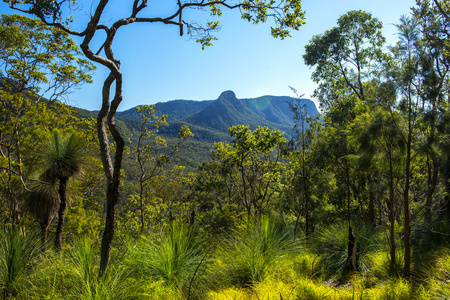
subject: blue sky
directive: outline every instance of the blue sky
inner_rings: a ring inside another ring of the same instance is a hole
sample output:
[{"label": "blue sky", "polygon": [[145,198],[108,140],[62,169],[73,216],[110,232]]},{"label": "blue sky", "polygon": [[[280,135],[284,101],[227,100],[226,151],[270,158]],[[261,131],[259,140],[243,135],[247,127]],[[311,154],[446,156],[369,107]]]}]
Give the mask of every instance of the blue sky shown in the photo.
[{"label": "blue sky", "polygon": [[[292,37],[284,40],[275,39],[270,36],[270,24],[253,25],[240,19],[239,11],[224,11],[224,16],[220,19],[222,27],[216,34],[219,40],[214,42],[214,46],[201,51],[201,46],[187,36],[180,37],[178,27],[159,24],[132,24],[119,30],[113,45],[116,57],[121,61],[121,68],[124,78],[123,101],[118,110],[125,110],[141,104],[149,104],[177,99],[200,100],[215,100],[224,90],[233,90],[238,98],[252,98],[265,95],[294,96],[289,87],[294,87],[309,99],[316,85],[310,79],[311,71],[303,62],[304,47],[314,35],[319,34],[336,25],[337,18],[348,11],[361,9],[369,12],[384,23],[384,34],[390,44],[396,43],[396,30],[393,24],[397,23],[402,14],[408,14],[411,7],[415,5],[415,0],[303,0],[303,8],[306,12],[306,24],[296,32],[292,32]],[[99,109],[101,104],[101,88],[108,71],[99,65],[93,77],[94,84],[84,85],[69,96],[69,104],[91,110]],[[156,16],[170,12],[174,0],[150,0],[146,15]],[[130,1],[111,1],[111,7],[104,22],[125,16],[129,9],[126,5]],[[200,21],[211,18],[208,13],[196,10],[190,13],[189,17]],[[89,15],[90,5],[86,4],[79,14],[85,18]],[[0,8],[1,13],[11,13],[2,1]],[[74,38],[77,43],[82,41]],[[88,3],[92,1],[78,1]]]}]

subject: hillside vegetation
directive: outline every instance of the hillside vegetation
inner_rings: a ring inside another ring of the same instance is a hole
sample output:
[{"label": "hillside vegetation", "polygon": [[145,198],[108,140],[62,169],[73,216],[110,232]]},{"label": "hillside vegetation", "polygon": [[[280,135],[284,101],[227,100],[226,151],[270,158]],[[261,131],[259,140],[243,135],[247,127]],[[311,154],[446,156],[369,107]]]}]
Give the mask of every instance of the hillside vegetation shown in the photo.
[{"label": "hillside vegetation", "polygon": [[[122,96],[122,74],[112,52],[115,31],[129,23],[155,20],[183,27],[186,23],[170,19],[136,18],[138,13],[147,6],[147,1],[134,1],[132,16],[110,28],[101,22],[102,0],[81,36],[101,30],[107,38],[102,48],[107,55],[103,60],[84,43],[82,53],[68,36],[75,32],[62,30],[67,23],[44,22],[19,15],[2,15],[0,19],[0,223],[0,299],[400,299],[448,299],[450,294],[450,176],[449,39],[450,13],[445,1],[419,1],[409,15],[404,15],[397,25],[399,40],[393,47],[385,47],[381,21],[365,11],[348,11],[337,20],[336,26],[312,38],[305,48],[304,63],[313,69],[312,79],[318,84],[313,96],[320,102],[321,115],[310,100],[291,97],[267,96],[251,99],[238,99],[232,91],[224,91],[215,101],[177,101],[141,106],[115,115]],[[60,101],[73,86],[90,82],[94,67],[89,61],[78,58],[83,54],[111,68],[103,90],[103,105],[99,113],[76,109]],[[62,1],[8,1],[11,6],[28,5],[35,16],[60,21]],[[279,14],[288,14],[271,34],[286,38],[286,27],[298,27],[303,17],[299,1],[289,0]],[[263,21],[275,2],[262,0],[240,7],[244,18],[254,22]],[[193,1],[190,6],[212,9],[211,14],[220,16],[223,2]],[[205,47],[214,39],[209,35],[198,41]],[[186,7],[178,2],[179,12]],[[210,30],[219,23],[209,23]]]}]

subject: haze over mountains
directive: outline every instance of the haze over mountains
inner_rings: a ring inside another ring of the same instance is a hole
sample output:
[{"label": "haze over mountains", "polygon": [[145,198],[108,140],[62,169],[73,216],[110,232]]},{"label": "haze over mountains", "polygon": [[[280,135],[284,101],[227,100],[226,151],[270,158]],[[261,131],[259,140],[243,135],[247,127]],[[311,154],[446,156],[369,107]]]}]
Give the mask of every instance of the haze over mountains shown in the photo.
[{"label": "haze over mountains", "polygon": [[[218,141],[229,140],[228,128],[234,125],[249,125],[252,130],[259,126],[265,126],[285,132],[288,136],[292,133],[292,129],[294,125],[293,115],[289,108],[289,103],[295,98],[284,96],[264,96],[256,98],[244,99],[238,99],[233,91],[225,91],[215,100],[196,101],[188,100],[176,100],[154,104],[158,114],[167,114],[170,126],[162,129],[160,133],[169,135],[176,134],[182,125],[188,125],[194,134],[194,138],[211,142]],[[139,116],[136,112],[136,107],[116,114],[120,119],[139,120]],[[301,99],[301,104],[306,106],[310,117],[317,115],[318,111],[315,105],[311,100],[305,99]]]}]

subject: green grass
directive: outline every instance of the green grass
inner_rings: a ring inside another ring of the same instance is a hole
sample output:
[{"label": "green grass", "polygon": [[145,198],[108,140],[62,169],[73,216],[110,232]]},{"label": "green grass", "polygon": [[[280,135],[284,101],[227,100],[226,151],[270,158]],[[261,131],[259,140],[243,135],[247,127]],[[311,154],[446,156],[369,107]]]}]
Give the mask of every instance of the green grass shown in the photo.
[{"label": "green grass", "polygon": [[202,240],[198,238],[188,226],[175,224],[169,227],[157,237],[153,238],[143,237],[134,245],[130,245],[130,252],[127,261],[127,265],[134,278],[147,278],[154,281],[160,281],[170,287],[177,289],[185,296],[201,289],[201,276],[207,264],[208,246]]},{"label": "green grass", "polygon": [[[328,272],[339,275],[345,273],[348,253],[348,226],[338,224],[319,230],[314,236],[312,240],[312,244],[316,251],[320,254]],[[356,236],[357,248],[357,267],[359,272],[368,272],[370,267],[370,261],[369,256],[380,248],[380,235],[377,229],[373,227],[362,225],[358,226],[354,226],[353,231]]]},{"label": "green grass", "polygon": [[40,247],[40,243],[36,236],[29,232],[25,234],[18,230],[14,230],[10,228],[6,228],[0,235],[0,290],[2,299],[6,299],[10,297],[14,297],[19,292],[22,285],[27,278],[28,272],[32,269],[33,264],[39,253]]},{"label": "green grass", "polygon": [[99,277],[98,268],[99,258],[92,245],[92,241],[88,238],[84,238],[74,242],[70,247],[66,247],[61,253],[56,253],[52,251],[48,251],[37,263],[33,271],[29,276],[27,282],[23,284],[21,292],[17,299],[72,299],[93,300],[134,299],[138,296],[133,286],[133,282],[128,280],[128,277],[123,268],[120,264],[112,265],[108,271],[104,276]]},{"label": "green grass", "polygon": [[[354,229],[362,247],[358,252],[368,269],[343,276],[336,272],[336,266],[330,263],[325,249],[340,249],[332,245],[339,239],[346,241],[346,228],[330,227],[328,235],[322,234],[321,238],[332,237],[331,231],[335,233],[336,239],[323,244],[323,251],[318,253],[317,248],[300,247],[293,238],[289,229],[281,220],[271,217],[251,224],[232,233],[216,247],[211,242],[207,243],[194,234],[195,229],[177,223],[158,234],[128,241],[121,249],[114,249],[109,270],[103,277],[98,276],[99,254],[98,244],[87,237],[68,243],[59,254],[53,251],[39,252],[39,243],[28,234],[24,236],[21,232],[7,231],[1,235],[2,283],[2,299],[80,299],[84,300],[119,299],[159,299],[163,300],[182,299],[238,299],[248,300],[271,299],[372,299],[447,299],[450,292],[450,250],[443,248],[429,254],[434,259],[429,261],[429,267],[411,282],[388,275],[389,257],[383,241],[373,236],[379,233],[364,229]],[[365,246],[362,237],[366,237],[368,242]]]},{"label": "green grass", "polygon": [[218,277],[220,281],[227,281],[233,285],[240,285],[244,286],[252,283],[261,281],[273,272],[280,264],[285,263],[296,248],[291,233],[282,220],[267,217],[256,223],[250,224],[246,229],[235,232],[227,241],[223,243],[221,249],[217,255],[218,259],[216,263],[217,273],[222,275]]}]

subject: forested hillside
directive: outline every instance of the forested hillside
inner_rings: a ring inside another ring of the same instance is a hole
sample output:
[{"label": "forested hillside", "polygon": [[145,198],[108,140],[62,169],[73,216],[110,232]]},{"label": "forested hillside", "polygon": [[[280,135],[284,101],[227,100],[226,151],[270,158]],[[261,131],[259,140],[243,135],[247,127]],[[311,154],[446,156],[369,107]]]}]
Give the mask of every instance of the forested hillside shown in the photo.
[{"label": "forested hillside", "polygon": [[[166,18],[140,17],[143,10],[152,8],[146,1],[134,0],[128,18],[102,22],[108,1],[97,1],[89,18],[64,16],[77,3],[62,1],[3,1],[22,14],[5,14],[0,17],[0,222],[0,299],[447,299],[450,294],[450,175],[449,45],[450,7],[446,1],[420,1],[398,21],[396,43],[389,46],[382,34],[383,23],[367,11],[351,10],[339,17],[335,26],[314,36],[305,46],[304,63],[312,69],[312,79],[317,85],[313,96],[320,103],[321,115],[310,100],[293,97],[269,96],[241,100],[231,91],[224,91],[216,100],[198,101],[177,100],[153,105],[144,105],[119,113],[125,74],[113,51],[116,34],[131,23],[159,23],[164,26],[175,25],[182,35],[185,28],[204,48],[215,40],[211,33],[219,24],[209,21],[203,26],[184,18],[189,8],[209,9],[212,16],[221,17],[221,9],[239,8],[242,18],[253,23],[265,22],[269,14],[275,18],[274,36],[284,38],[303,24],[304,15],[299,1],[238,1],[234,2],[174,1],[175,13]],[[92,82],[93,62],[109,69],[102,91],[102,107],[98,112],[76,109],[63,103],[73,88]],[[104,40],[94,52],[90,43],[99,30]],[[81,32],[70,28],[71,22],[87,22]],[[80,50],[69,36],[83,37]]]},{"label": "forested hillside", "polygon": [[[294,134],[294,115],[289,106],[295,104],[305,108],[308,118],[318,117],[318,111],[315,105],[311,100],[282,96],[266,96],[250,99],[237,99],[233,91],[225,91],[214,101],[175,100],[163,103],[156,103],[154,107],[156,116],[167,115],[166,121],[169,125],[158,128],[158,134],[169,141],[176,143],[176,139],[180,129],[183,125],[189,127],[194,135],[174,155],[170,165],[176,164],[187,167],[191,171],[195,171],[199,163],[210,158],[210,151],[214,146],[214,142],[232,142],[228,129],[236,125],[249,125],[250,129],[255,129],[259,126],[264,126],[284,132],[285,138],[290,139]],[[141,116],[137,111],[140,107],[136,107],[117,114],[118,125],[129,146],[133,147],[137,140],[140,128],[139,123]],[[82,116],[88,116],[90,112],[82,112]]]}]

